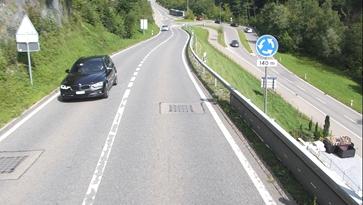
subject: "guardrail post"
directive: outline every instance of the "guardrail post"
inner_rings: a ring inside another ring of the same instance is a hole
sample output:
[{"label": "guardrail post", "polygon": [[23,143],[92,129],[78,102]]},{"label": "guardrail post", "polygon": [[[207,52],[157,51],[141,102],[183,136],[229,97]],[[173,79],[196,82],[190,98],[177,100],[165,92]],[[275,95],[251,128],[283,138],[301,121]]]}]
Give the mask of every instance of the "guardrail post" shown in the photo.
[{"label": "guardrail post", "polygon": [[214,86],[217,87],[217,80],[218,79],[214,78]]}]

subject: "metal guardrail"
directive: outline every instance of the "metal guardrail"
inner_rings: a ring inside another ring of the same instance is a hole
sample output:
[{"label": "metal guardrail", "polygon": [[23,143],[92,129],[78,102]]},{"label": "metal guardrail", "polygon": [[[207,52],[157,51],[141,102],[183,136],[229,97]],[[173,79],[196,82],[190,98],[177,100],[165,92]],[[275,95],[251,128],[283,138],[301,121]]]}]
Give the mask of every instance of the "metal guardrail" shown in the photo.
[{"label": "metal guardrail", "polygon": [[[206,70],[214,79],[214,86],[217,87],[217,82],[222,85],[223,88],[229,91],[230,95],[230,103],[232,107],[234,107],[261,139],[289,169],[306,189],[313,195],[317,197],[318,204],[360,204],[354,198],[362,199],[355,193],[351,193],[344,184],[339,183],[331,176],[323,171],[324,165],[300,144],[288,133],[277,124],[264,113],[247,98],[243,96],[243,95],[211,68],[201,59],[198,56],[193,49],[194,39],[194,35],[189,33],[190,36],[188,44],[188,52],[191,51],[192,56],[202,69],[203,74]],[[191,61],[188,56],[189,61]]]}]

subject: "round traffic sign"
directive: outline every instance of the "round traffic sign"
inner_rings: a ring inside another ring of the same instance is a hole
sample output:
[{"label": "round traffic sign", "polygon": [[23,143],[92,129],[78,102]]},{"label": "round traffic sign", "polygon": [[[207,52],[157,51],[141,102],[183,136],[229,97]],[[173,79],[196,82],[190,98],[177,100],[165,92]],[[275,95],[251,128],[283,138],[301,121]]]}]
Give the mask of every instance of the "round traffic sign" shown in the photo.
[{"label": "round traffic sign", "polygon": [[271,35],[264,35],[260,37],[259,37],[257,41],[256,42],[256,50],[258,55],[264,57],[271,57],[277,53],[278,49],[278,42],[275,37],[274,37]]}]

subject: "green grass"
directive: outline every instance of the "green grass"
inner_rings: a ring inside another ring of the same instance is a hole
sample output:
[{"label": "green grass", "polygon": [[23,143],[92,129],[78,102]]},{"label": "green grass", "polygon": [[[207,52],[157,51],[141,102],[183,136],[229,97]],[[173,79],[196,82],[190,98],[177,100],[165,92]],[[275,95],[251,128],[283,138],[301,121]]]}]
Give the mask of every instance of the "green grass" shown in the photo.
[{"label": "green grass", "polygon": [[[207,38],[208,32],[201,28],[194,28],[194,31],[197,36],[198,42],[198,55],[201,56],[204,52],[208,52],[208,65],[214,69],[217,72],[226,80],[248,98],[263,111],[263,89],[260,86],[260,80],[253,76],[227,57],[215,49],[209,44]],[[300,125],[307,126],[309,122],[309,119],[290,105],[280,96],[273,92],[268,92],[268,114],[273,118],[285,129],[290,132],[300,127]]]},{"label": "green grass", "polygon": [[[205,74],[191,61],[192,64],[199,77],[214,98],[217,99],[218,103],[224,111],[248,140],[249,144],[269,168],[269,169],[279,181],[280,184],[291,194],[298,204],[313,204],[314,198],[307,193],[293,175],[276,157],[272,151],[268,148],[266,146],[255,133],[244,121],[240,116],[238,112],[231,108],[229,101],[229,96],[227,91],[219,86],[215,87],[213,78],[210,76]],[[203,47],[198,49],[198,53],[199,55],[208,49],[209,57],[208,64],[224,78],[233,85],[246,96],[250,98],[254,103],[258,102],[260,109],[262,106],[261,97],[258,93],[262,92],[259,86],[259,81],[249,74],[243,71],[240,67],[213,48],[205,39],[208,34],[206,30],[199,28],[195,28],[194,31],[198,40],[198,47]],[[272,100],[273,104],[279,112],[283,112],[277,117],[288,127],[295,128],[300,121],[306,123],[306,118],[290,106],[285,104],[285,103],[279,96],[273,95]],[[288,119],[282,119],[286,115]]]},{"label": "green grass", "polygon": [[239,30],[238,31],[239,38],[243,46],[249,53],[253,53],[253,52],[246,38],[246,37],[245,33]]},{"label": "green grass", "polygon": [[[33,77],[34,87],[30,86],[29,79],[27,72],[27,65],[21,64],[17,67],[15,65],[8,70],[4,79],[0,80],[2,87],[0,90],[0,128],[12,119],[18,116],[25,110],[58,87],[65,74],[65,70],[71,67],[72,63],[80,57],[83,56],[103,54],[111,54],[111,53],[127,47],[140,41],[151,37],[151,30],[157,31],[159,29],[154,25],[149,25],[151,26],[145,34],[139,33],[132,39],[123,39],[106,31],[103,27],[95,27],[85,24],[78,24],[80,25],[70,26],[64,25],[62,29],[57,33],[40,36],[40,43],[41,51],[32,53],[31,52]],[[26,55],[22,54],[22,59],[26,59]]]},{"label": "green grass", "polygon": [[213,26],[210,25],[206,26],[206,27],[216,30],[218,35],[217,40],[218,43],[224,47],[228,47],[227,46],[225,42],[224,35],[223,27],[221,26]]},{"label": "green grass", "polygon": [[350,106],[351,100],[353,100],[353,109],[361,113],[362,113],[362,86],[356,82],[352,80],[344,73],[330,66],[325,65],[313,60],[306,57],[299,56],[295,56],[288,54],[278,53],[275,57],[282,64],[291,71],[300,77],[321,90],[326,93],[335,98],[346,105]]}]

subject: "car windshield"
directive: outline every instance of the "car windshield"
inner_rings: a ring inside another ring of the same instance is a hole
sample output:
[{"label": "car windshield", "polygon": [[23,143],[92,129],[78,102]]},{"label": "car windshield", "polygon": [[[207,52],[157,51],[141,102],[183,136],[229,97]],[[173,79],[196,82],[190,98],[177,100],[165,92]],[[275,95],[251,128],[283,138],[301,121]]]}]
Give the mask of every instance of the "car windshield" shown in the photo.
[{"label": "car windshield", "polygon": [[70,72],[73,73],[90,74],[99,72],[105,70],[103,62],[101,58],[93,58],[95,59],[90,59],[78,61],[74,64]]}]

